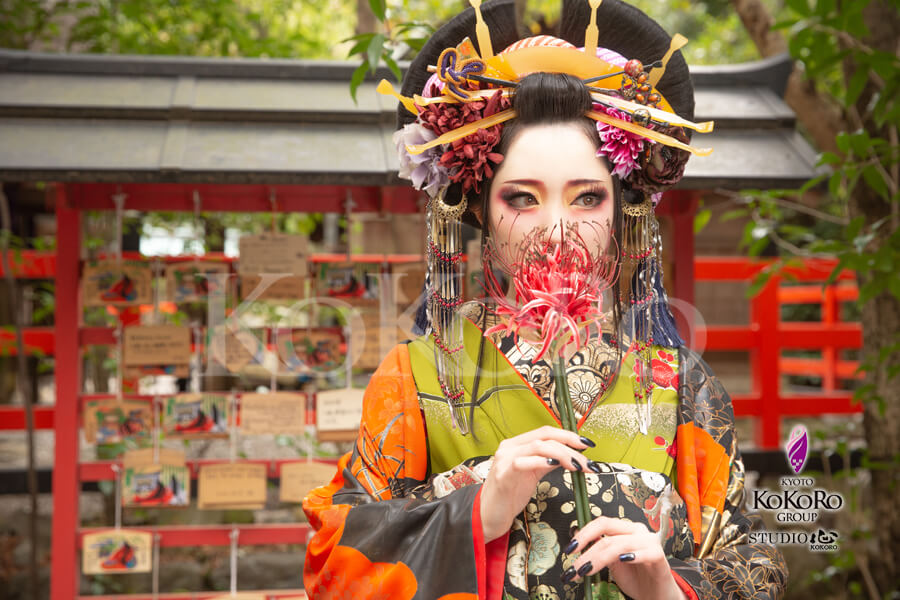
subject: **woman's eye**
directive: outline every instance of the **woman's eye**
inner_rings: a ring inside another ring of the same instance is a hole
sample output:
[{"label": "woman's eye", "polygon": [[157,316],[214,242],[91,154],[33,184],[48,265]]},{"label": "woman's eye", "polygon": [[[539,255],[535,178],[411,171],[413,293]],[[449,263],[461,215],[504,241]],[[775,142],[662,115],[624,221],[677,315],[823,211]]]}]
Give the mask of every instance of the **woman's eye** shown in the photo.
[{"label": "woman's eye", "polygon": [[577,197],[573,204],[574,205],[582,206],[588,208],[593,208],[602,204],[606,197],[606,193],[586,193]]},{"label": "woman's eye", "polygon": [[523,193],[517,193],[504,197],[504,199],[510,207],[518,209],[523,209],[538,205],[538,202],[534,195]]}]

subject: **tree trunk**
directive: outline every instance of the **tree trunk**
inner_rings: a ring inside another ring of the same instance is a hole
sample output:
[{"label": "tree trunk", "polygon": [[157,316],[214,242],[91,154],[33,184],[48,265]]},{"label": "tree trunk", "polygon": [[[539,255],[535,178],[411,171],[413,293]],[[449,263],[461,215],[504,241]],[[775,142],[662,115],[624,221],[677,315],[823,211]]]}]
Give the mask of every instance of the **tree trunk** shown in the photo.
[{"label": "tree trunk", "polygon": [[[889,380],[889,371],[900,369],[900,353],[894,352],[879,360],[875,369],[866,373],[866,383],[874,385],[874,401],[867,402],[864,408],[864,424],[869,454],[872,460],[884,463],[888,467],[871,471],[874,534],[879,551],[871,558],[871,571],[882,595],[900,587],[898,564],[900,560],[900,512],[896,508],[895,501],[900,481],[896,467],[900,454],[900,379]],[[883,349],[900,341],[900,300],[887,290],[862,306],[863,357],[880,357]],[[863,41],[871,48],[894,54],[898,52],[897,33],[900,28],[900,15],[893,3],[883,0],[869,2],[863,15],[870,34]],[[851,218],[862,215],[868,225],[890,215],[892,206],[873,192],[868,186],[859,183],[851,197],[849,208]],[[865,128],[873,138],[892,139],[887,129],[897,125],[890,123],[879,129],[870,118],[865,118],[867,106],[876,90],[870,86],[861,95],[849,122]],[[889,238],[897,229],[896,217],[891,225],[880,228],[871,248],[875,249],[890,243]],[[861,271],[856,274],[860,284],[864,285],[874,277],[885,276],[877,271]],[[860,66],[845,62],[844,71],[849,75]]]},{"label": "tree trunk", "polygon": [[[900,353],[887,354],[875,368],[866,372],[866,383],[874,386],[872,397],[879,400],[864,404],[863,420],[869,456],[872,461],[883,463],[887,468],[871,468],[872,523],[877,549],[870,557],[858,557],[859,568],[869,570],[882,595],[898,588],[900,553],[900,513],[893,504],[899,490],[896,463],[900,455],[900,381],[888,377],[890,370],[900,368]],[[893,139],[884,131],[878,131],[870,119],[861,122],[859,115],[866,115],[866,107],[874,90],[866,90],[857,103],[854,114],[841,110],[833,99],[817,91],[796,67],[788,83],[785,100],[797,114],[798,121],[810,135],[820,150],[835,151],[835,136],[840,132],[865,127],[873,138]],[[861,306],[861,321],[863,340],[862,355],[865,360],[881,356],[882,350],[896,343],[900,334],[900,301],[887,290]],[[765,56],[784,51],[787,46],[781,33],[770,31],[774,20],[761,0],[732,0],[732,4],[761,54]],[[870,34],[863,42],[870,47],[897,54],[896,32],[900,29],[900,17],[889,1],[874,0],[866,7],[865,18]],[[849,217],[863,216],[867,227],[890,213],[891,206],[860,181],[849,199]],[[892,225],[880,228],[869,249],[879,248],[897,228],[896,218]],[[857,272],[859,285],[863,286],[873,278],[884,276],[876,271]],[[851,73],[857,66],[853,64],[844,64],[845,73]]]},{"label": "tree trunk", "polygon": [[[878,550],[870,559],[872,573],[882,595],[900,587],[897,565],[900,560],[900,514],[895,503],[900,488],[898,484],[897,458],[900,454],[900,394],[897,377],[892,382],[888,378],[889,369],[900,369],[900,353],[894,353],[877,362],[877,368],[866,372],[866,383],[874,385],[874,397],[881,400],[865,402],[863,420],[869,457],[873,461],[883,463],[887,468],[871,469],[871,494],[873,531]],[[862,306],[861,319],[863,342],[862,357],[878,357],[882,349],[896,343],[900,325],[900,302],[889,292],[884,292]],[[863,214],[870,223],[879,213],[870,209],[886,208],[885,202],[877,197],[871,204],[858,192],[850,201],[850,218]],[[856,274],[860,285],[884,274],[860,271]]]},{"label": "tree trunk", "polygon": [[[848,130],[836,102],[816,89],[812,81],[807,80],[802,70],[795,67],[788,80],[785,95],[785,101],[796,113],[800,124],[806,131],[819,150],[837,152],[835,138],[839,132]],[[775,21],[762,0],[732,0],[732,4],[754,44],[763,58],[788,51],[787,42],[779,31],[770,31]]]},{"label": "tree trunk", "polygon": [[357,19],[356,34],[369,33],[374,33],[376,30],[376,18],[369,5],[368,0],[357,0]]}]

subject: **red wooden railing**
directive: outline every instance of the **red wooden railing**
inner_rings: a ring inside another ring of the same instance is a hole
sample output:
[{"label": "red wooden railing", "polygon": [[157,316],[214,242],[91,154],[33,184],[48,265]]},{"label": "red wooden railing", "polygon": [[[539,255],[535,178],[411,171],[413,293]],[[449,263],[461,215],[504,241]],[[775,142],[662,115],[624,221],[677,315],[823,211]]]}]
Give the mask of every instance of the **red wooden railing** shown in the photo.
[{"label": "red wooden railing", "polygon": [[[842,272],[835,283],[824,288],[820,285],[784,286],[785,277],[801,282],[825,282],[837,263],[832,260],[806,260],[799,266],[788,267],[779,276],[773,276],[757,295],[750,300],[750,322],[745,325],[710,325],[698,328],[694,340],[707,350],[751,352],[752,393],[732,395],[735,415],[757,417],[756,441],[759,448],[772,449],[779,447],[781,439],[781,417],[815,416],[825,414],[861,412],[861,406],[852,402],[850,392],[836,390],[836,380],[853,377],[858,363],[838,360],[840,350],[861,347],[861,329],[859,323],[847,323],[840,320],[839,302],[857,299],[854,275],[850,272]],[[705,258],[695,260],[695,276],[697,281],[717,281],[748,282],[769,263],[740,258]],[[823,319],[819,322],[785,322],[780,319],[781,306],[793,303],[821,303]],[[782,375],[797,375],[802,374],[823,377],[823,388],[820,393],[789,394],[782,392],[780,383]],[[782,358],[782,350],[822,350],[822,360]]]}]

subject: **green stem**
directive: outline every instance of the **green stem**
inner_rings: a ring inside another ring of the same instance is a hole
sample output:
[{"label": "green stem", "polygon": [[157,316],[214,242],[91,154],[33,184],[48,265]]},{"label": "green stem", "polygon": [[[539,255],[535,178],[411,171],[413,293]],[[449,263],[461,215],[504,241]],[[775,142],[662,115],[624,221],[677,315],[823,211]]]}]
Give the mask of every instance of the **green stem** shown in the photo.
[{"label": "green stem", "polygon": [[[553,373],[556,391],[558,409],[562,426],[567,430],[577,433],[577,422],[569,392],[566,375],[565,360],[562,356],[557,356],[553,363]],[[582,529],[591,519],[590,507],[583,471],[572,471],[572,478],[576,512],[579,528]],[[584,588],[585,600],[594,600],[593,585],[596,577],[592,575],[584,579]]]}]

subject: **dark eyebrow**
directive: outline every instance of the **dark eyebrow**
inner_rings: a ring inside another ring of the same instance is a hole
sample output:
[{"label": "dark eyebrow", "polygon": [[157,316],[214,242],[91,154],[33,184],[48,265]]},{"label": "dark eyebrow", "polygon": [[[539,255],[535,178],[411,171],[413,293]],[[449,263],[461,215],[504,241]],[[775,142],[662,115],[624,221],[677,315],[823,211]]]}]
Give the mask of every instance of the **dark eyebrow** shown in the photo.
[{"label": "dark eyebrow", "polygon": [[[608,180],[583,178],[585,179],[574,179],[566,182],[566,186],[574,186],[598,184],[606,184]],[[533,179],[518,179],[514,180],[509,180],[502,183],[509,184],[533,186],[542,186],[544,185],[542,181]]]},{"label": "dark eyebrow", "polygon": [[542,185],[542,181],[531,179],[519,179],[515,180],[508,180],[503,183],[511,184],[526,185],[537,186]]},{"label": "dark eyebrow", "polygon": [[607,180],[595,179],[576,179],[567,181],[567,185],[572,186],[577,185],[600,184],[605,184]]}]

